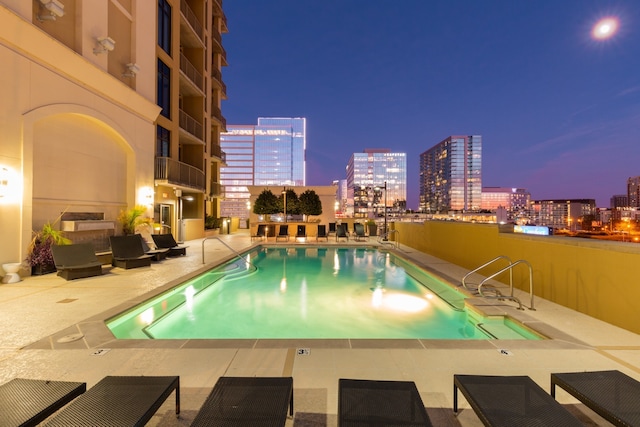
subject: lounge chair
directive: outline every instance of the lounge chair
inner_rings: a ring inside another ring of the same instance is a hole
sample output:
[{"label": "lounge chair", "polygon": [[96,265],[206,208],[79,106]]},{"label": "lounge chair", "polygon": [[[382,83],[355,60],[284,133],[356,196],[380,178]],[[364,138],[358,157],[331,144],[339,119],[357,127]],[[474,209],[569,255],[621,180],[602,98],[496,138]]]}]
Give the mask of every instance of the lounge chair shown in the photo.
[{"label": "lounge chair", "polygon": [[256,231],[256,234],[251,236],[251,242],[255,239],[259,239],[263,240],[266,239],[267,233],[267,225],[265,224],[258,224]]},{"label": "lounge chair", "polygon": [[453,408],[454,412],[458,413],[458,389],[460,390],[475,412],[485,426],[502,426],[506,427],[519,426],[583,426],[583,424],[566,409],[556,401],[528,376],[493,376],[471,375],[454,375],[454,383]]},{"label": "lounge chair", "polygon": [[148,255],[151,255],[155,261],[160,261],[164,259],[168,256],[170,249],[168,248],[151,248],[147,241],[139,234],[135,234],[140,237],[140,241],[143,248],[143,252]]},{"label": "lounge chair", "polygon": [[640,426],[640,382],[617,370],[605,371],[582,372],[568,373],[551,373],[551,396],[555,397],[555,390],[556,384],[608,421],[617,426]]},{"label": "lounge chair", "polygon": [[432,426],[414,381],[384,381],[345,379],[339,379],[338,402],[338,426],[344,427],[353,426]]},{"label": "lounge chair", "polygon": [[307,236],[306,231],[306,226],[304,225],[298,225],[297,228],[297,232],[295,237],[296,239],[300,238],[304,238],[306,241]]},{"label": "lounge chair", "polygon": [[276,241],[278,241],[280,239],[284,239],[287,241],[289,241],[289,237],[288,226],[289,225],[283,224],[279,226],[279,232],[277,236],[276,237]]},{"label": "lounge chair", "polygon": [[325,239],[325,241],[328,241],[328,235],[326,231],[326,226],[322,224],[319,224],[318,227],[316,237],[316,241],[318,241],[320,239]]},{"label": "lounge chair", "polygon": [[179,376],[162,377],[154,376],[107,376],[51,418],[45,425],[50,426],[144,426],[153,416],[167,398],[175,391],[176,401],[176,414],[180,413],[180,401]]},{"label": "lounge chair", "polygon": [[102,275],[102,263],[97,259],[92,243],[79,243],[68,245],[52,245],[51,249],[57,271],[57,275],[67,280],[96,276]]},{"label": "lounge chair", "polygon": [[338,224],[336,227],[336,242],[337,242],[342,238],[347,240],[348,242],[349,238],[346,229],[346,224]]},{"label": "lounge chair", "polygon": [[168,233],[166,234],[151,234],[152,238],[155,244],[157,249],[169,249],[168,257],[186,255],[186,250],[187,246],[182,246],[177,243],[174,238],[172,234]]},{"label": "lounge chair", "polygon": [[334,236],[336,233],[336,223],[334,222],[330,222],[329,225],[329,229],[328,234],[329,236],[333,234]]},{"label": "lounge chair", "polygon": [[285,426],[288,411],[289,416],[293,417],[293,377],[220,377],[190,426]]},{"label": "lounge chair", "polygon": [[110,236],[110,241],[112,253],[112,265],[115,267],[120,267],[126,269],[150,266],[153,256],[145,254],[141,243],[141,239],[139,235],[126,235],[122,236]]},{"label": "lounge chair", "polygon": [[365,229],[363,224],[356,223],[354,226],[355,240],[358,241],[364,241],[368,240],[368,239],[365,233]]},{"label": "lounge chair", "polygon": [[86,383],[74,382],[38,380],[17,378],[0,385],[0,426],[36,426],[69,402],[86,391]]}]

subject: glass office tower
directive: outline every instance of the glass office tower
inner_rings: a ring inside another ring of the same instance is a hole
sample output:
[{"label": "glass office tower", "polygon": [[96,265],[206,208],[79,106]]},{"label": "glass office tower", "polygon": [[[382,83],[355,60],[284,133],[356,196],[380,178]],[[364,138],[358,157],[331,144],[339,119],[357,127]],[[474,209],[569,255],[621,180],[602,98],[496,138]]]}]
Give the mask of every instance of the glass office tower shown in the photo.
[{"label": "glass office tower", "polygon": [[482,138],[479,134],[469,136],[450,136],[420,155],[420,211],[428,213],[445,213],[449,211],[476,211],[481,208],[482,198]]},{"label": "glass office tower", "polygon": [[306,148],[306,118],[258,118],[257,125],[227,125],[227,132],[221,133],[221,148],[226,154],[226,166],[221,169],[221,183],[224,189],[224,198],[221,202],[221,213],[223,217],[236,217],[244,219],[249,217],[249,194],[247,185],[275,185],[304,186],[306,182],[305,152]]}]

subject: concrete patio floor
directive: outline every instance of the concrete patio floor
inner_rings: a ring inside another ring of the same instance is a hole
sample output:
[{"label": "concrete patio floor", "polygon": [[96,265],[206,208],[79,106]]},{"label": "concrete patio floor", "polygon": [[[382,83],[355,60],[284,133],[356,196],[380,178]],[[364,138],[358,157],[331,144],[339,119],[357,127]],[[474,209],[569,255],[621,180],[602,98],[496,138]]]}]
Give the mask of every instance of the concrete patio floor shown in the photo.
[{"label": "concrete patio floor", "polygon": [[[213,239],[204,241],[200,239],[184,243],[189,246],[185,257],[167,259],[150,267],[127,270],[103,266],[103,276],[67,281],[53,274],[25,278],[19,283],[0,285],[0,384],[15,377],[86,382],[88,389],[106,375],[179,375],[181,384],[181,416],[175,418],[173,397],[169,398],[147,425],[160,426],[188,426],[220,376],[294,376],[295,413],[288,426],[337,426],[338,378],[349,378],[414,381],[432,420],[438,426],[482,426],[464,398],[460,398],[461,411],[457,417],[452,412],[453,374],[527,375],[549,391],[550,373],[617,369],[640,380],[640,336],[539,298],[535,302],[536,311],[517,312],[513,307],[499,308],[514,314],[554,339],[539,341],[355,340],[337,344],[327,340],[213,340],[139,341],[115,340],[104,331],[103,320],[131,305],[132,302],[232,256],[229,249]],[[467,270],[402,246],[400,252],[422,265],[458,282]],[[610,425],[560,389],[556,398],[587,425]],[[236,251],[253,245],[247,230],[219,237]],[[364,243],[348,241],[350,245],[376,245],[373,239]],[[309,354],[297,355],[296,348],[309,348]]]}]

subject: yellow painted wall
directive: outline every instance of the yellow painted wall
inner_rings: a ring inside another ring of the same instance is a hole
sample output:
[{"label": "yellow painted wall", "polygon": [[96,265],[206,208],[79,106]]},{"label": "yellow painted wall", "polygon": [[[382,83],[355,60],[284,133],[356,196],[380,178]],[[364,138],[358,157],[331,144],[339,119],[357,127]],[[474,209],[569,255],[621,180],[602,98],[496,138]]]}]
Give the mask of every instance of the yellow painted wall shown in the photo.
[{"label": "yellow painted wall", "polygon": [[[640,245],[620,242],[609,242],[557,236],[534,236],[499,232],[497,225],[439,221],[428,221],[423,224],[409,223],[393,223],[398,233],[391,235],[401,243],[426,253],[471,270],[500,255],[508,256],[513,261],[524,259],[533,266],[534,294],[551,301],[636,333],[640,333],[640,280],[637,269],[640,264]],[[529,290],[529,272],[525,266],[515,266],[514,271],[514,286],[525,291]],[[498,270],[487,269],[486,276]],[[496,263],[502,268],[505,263]]]}]

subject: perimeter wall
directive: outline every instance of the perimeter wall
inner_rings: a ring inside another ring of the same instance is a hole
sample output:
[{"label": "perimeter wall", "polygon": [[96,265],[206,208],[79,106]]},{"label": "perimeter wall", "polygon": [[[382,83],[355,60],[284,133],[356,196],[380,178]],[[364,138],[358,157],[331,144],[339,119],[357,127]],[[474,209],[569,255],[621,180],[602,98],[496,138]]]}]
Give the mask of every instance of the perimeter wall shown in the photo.
[{"label": "perimeter wall", "polygon": [[[427,221],[423,223],[393,223],[392,227],[399,231],[390,235],[394,240],[420,251],[471,270],[501,255],[509,257],[511,261],[526,260],[532,265],[534,291],[535,295],[633,332],[640,333],[640,283],[638,269],[640,265],[640,244],[602,241],[558,236],[537,236],[499,232],[498,225],[440,221]],[[529,292],[529,269],[523,264],[514,267],[514,287]],[[484,276],[491,275],[507,264],[498,261],[495,269],[488,268],[480,272]]]}]

